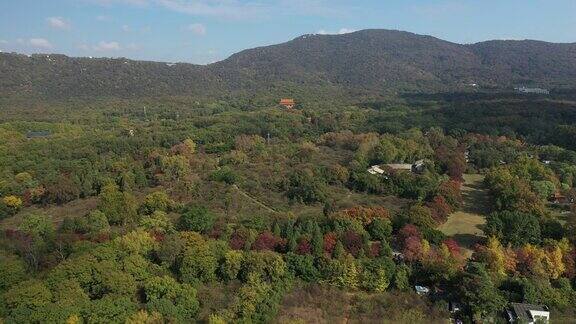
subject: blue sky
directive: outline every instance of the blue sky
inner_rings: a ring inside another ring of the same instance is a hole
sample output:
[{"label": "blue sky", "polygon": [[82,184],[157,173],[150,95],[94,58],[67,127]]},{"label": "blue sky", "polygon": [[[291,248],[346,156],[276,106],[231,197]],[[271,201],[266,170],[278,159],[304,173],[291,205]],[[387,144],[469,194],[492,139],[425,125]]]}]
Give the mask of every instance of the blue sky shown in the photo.
[{"label": "blue sky", "polygon": [[355,0],[98,0],[0,0],[0,50],[24,53],[60,53],[72,56],[121,57],[149,60],[206,64],[223,59],[234,53],[244,49],[284,42],[303,34],[316,33],[334,34],[369,28],[396,29],[431,35],[457,43],[470,43],[492,39],[534,39],[558,42],[576,42],[576,0]]}]

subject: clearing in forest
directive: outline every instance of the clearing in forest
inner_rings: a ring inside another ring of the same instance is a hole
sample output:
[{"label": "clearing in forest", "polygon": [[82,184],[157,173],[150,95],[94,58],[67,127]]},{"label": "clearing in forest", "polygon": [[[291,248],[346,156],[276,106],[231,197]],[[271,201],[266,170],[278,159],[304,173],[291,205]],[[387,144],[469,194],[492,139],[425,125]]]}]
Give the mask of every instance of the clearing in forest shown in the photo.
[{"label": "clearing in forest", "polygon": [[484,236],[482,228],[486,221],[486,217],[490,210],[488,193],[484,186],[484,176],[477,174],[464,174],[464,183],[462,187],[463,205],[460,210],[451,214],[446,223],[440,226],[439,230],[451,237],[463,247],[467,256],[471,255],[473,246],[481,240]]}]

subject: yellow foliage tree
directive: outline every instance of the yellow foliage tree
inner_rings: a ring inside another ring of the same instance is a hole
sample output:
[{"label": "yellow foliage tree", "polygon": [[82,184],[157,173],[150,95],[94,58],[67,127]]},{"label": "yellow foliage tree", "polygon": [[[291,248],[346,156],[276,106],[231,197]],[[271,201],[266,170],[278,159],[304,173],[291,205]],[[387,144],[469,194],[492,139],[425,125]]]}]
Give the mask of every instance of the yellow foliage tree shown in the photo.
[{"label": "yellow foliage tree", "polygon": [[10,208],[17,209],[19,209],[20,208],[22,204],[22,200],[20,198],[13,195],[11,195],[3,198],[3,203]]},{"label": "yellow foliage tree", "polygon": [[563,274],[566,269],[565,265],[563,262],[563,255],[561,247],[557,245],[550,248],[544,255],[542,262],[545,270],[548,275],[551,279],[557,279]]},{"label": "yellow foliage tree", "polygon": [[146,310],[140,310],[140,311],[136,313],[128,318],[126,320],[125,324],[160,324],[164,323],[162,316],[162,315],[157,312],[148,313]]},{"label": "yellow foliage tree", "polygon": [[489,270],[493,273],[500,275],[506,275],[506,266],[505,264],[506,260],[506,255],[503,247],[499,241],[496,237],[490,237],[487,244],[486,249],[486,261]]}]

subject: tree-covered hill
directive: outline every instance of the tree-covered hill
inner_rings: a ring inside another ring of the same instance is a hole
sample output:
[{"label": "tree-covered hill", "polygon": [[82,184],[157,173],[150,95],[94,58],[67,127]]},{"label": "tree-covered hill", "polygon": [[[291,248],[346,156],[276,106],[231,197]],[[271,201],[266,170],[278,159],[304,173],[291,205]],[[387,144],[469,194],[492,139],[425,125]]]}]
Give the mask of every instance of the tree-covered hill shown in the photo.
[{"label": "tree-covered hill", "polygon": [[557,44],[533,41],[492,41],[469,45],[456,44],[432,37],[397,31],[383,30],[364,30],[344,35],[304,35],[286,43],[242,51],[225,60],[206,66],[133,61],[125,59],[109,59],[71,58],[61,55],[35,55],[30,57],[23,55],[0,53],[0,95],[25,94],[56,97],[117,96],[123,97],[163,95],[219,95],[231,90],[281,94],[311,87],[333,93],[343,90],[373,94],[395,91],[445,91],[465,88],[474,83],[484,87],[509,88],[515,85],[531,85],[552,88],[576,88],[576,44]]}]

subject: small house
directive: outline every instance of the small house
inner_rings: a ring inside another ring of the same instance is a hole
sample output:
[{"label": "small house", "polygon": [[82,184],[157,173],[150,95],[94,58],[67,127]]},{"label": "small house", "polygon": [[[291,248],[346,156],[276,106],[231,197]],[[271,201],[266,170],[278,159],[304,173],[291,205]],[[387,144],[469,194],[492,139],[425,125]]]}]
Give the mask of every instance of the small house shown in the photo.
[{"label": "small house", "polygon": [[419,160],[414,163],[413,163],[411,167],[411,171],[415,173],[422,173],[425,169],[425,160]]},{"label": "small house", "polygon": [[291,99],[285,98],[286,99],[281,99],[279,104],[284,107],[288,109],[292,109],[294,108],[296,104],[294,100],[295,99]]},{"label": "small house", "polygon": [[511,308],[507,310],[508,319],[509,323],[525,323],[529,324],[540,323],[548,323],[550,316],[550,312],[548,307],[544,305],[538,305],[519,303],[512,303]]},{"label": "small house", "polygon": [[568,203],[568,199],[566,196],[559,192],[555,192],[552,196],[549,197],[549,202],[556,204],[563,204]]},{"label": "small house", "polygon": [[460,312],[462,310],[462,306],[461,304],[457,302],[451,301],[449,304],[449,310],[451,314],[454,314]]},{"label": "small house", "polygon": [[514,89],[520,93],[527,94],[543,94],[547,95],[550,94],[550,91],[546,89],[538,88],[530,88],[522,86],[523,87],[518,87]]},{"label": "small house", "polygon": [[375,175],[379,174],[381,175],[385,173],[385,170],[381,169],[378,165],[373,165],[375,166],[371,166],[368,170],[369,173]]},{"label": "small house", "polygon": [[416,285],[415,288],[416,293],[419,295],[428,295],[430,293],[430,289],[429,288],[424,286],[420,286]]},{"label": "small house", "polygon": [[28,131],[26,135],[27,139],[45,138],[49,136],[50,136],[50,131]]},{"label": "small house", "polygon": [[414,173],[422,173],[425,169],[426,160],[419,160],[411,164],[405,163],[393,163],[384,165],[386,166],[386,167],[395,171],[408,171]]},{"label": "small house", "polygon": [[394,250],[393,249],[392,256],[395,262],[400,262],[404,261],[404,254],[398,251]]},{"label": "small house", "polygon": [[393,170],[398,171],[412,171],[413,164],[399,163],[393,163],[389,164],[386,164],[385,166]]}]

